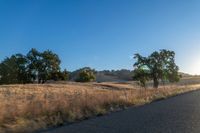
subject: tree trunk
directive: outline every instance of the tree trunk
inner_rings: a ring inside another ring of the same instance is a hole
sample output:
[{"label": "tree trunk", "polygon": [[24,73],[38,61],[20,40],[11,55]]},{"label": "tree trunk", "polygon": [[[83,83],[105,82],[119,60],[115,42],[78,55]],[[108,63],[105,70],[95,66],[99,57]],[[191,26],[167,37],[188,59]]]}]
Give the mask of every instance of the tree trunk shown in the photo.
[{"label": "tree trunk", "polygon": [[158,88],[159,84],[158,78],[154,78],[153,80],[154,84],[153,82],[154,85],[153,86],[154,88]]}]

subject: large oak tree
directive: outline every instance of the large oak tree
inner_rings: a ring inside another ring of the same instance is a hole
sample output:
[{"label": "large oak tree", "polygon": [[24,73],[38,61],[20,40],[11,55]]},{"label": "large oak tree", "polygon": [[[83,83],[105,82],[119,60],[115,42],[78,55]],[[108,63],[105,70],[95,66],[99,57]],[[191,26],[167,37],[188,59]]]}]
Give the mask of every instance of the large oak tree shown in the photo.
[{"label": "large oak tree", "polygon": [[179,81],[180,76],[179,76],[178,72],[179,68],[178,67],[175,63],[175,52],[173,51],[163,49],[163,50],[153,52],[150,56],[146,57],[142,56],[139,54],[135,54],[134,58],[136,61],[134,65],[135,71],[134,69],[134,74],[133,78],[136,80],[140,81],[140,82],[144,87],[147,80],[153,80],[153,82],[154,88],[158,88],[160,80],[161,81],[165,82],[163,81],[175,82]]}]

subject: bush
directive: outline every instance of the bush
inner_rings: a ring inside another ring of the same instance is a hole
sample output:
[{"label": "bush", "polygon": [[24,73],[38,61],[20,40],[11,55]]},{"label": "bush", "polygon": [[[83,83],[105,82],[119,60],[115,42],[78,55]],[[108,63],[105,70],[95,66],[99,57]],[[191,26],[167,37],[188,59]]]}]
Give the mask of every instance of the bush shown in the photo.
[{"label": "bush", "polygon": [[79,74],[79,77],[75,80],[78,82],[90,82],[95,81],[96,78],[94,72],[90,69],[86,69],[82,70]]}]

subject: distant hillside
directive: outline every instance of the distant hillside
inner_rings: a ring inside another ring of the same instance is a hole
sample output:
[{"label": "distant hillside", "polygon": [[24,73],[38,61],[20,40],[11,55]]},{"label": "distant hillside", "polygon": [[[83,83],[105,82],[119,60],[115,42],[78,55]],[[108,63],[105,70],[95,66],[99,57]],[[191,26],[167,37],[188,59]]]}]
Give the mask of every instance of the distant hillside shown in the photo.
[{"label": "distant hillside", "polygon": [[[130,81],[132,80],[133,72],[133,71],[125,69],[117,70],[109,70],[97,71],[88,67],[84,67],[84,68],[79,69],[75,71],[71,72],[69,77],[71,81],[75,81],[77,78],[80,72],[85,69],[89,69],[93,71],[95,73],[96,77],[96,81],[99,82],[111,82],[118,81],[116,82]],[[181,74],[183,78],[192,77],[194,76],[186,73],[180,72],[179,71],[180,76]]]},{"label": "distant hillside", "polygon": [[124,69],[118,70],[111,70],[95,71],[95,70],[88,67],[84,67],[86,68],[82,68],[78,70],[71,72],[69,77],[71,81],[72,81],[76,80],[80,72],[81,71],[85,69],[91,69],[93,72],[94,70],[94,72],[96,76],[96,81],[99,82],[105,82],[120,81],[128,81],[132,80],[132,72],[133,71]]},{"label": "distant hillside", "polygon": [[109,71],[111,70],[98,71],[96,74],[96,81],[98,82],[113,81],[128,81],[132,80],[132,71],[126,69],[122,69],[120,70],[113,70]]},{"label": "distant hillside", "polygon": [[[96,73],[97,82],[113,81],[128,81],[132,80],[133,72],[134,71],[123,69],[119,70],[113,70],[109,71],[109,70],[100,71]],[[181,72],[178,73],[184,78],[190,77],[194,77],[194,75],[189,74]]]},{"label": "distant hillside", "polygon": [[191,77],[195,75],[186,74],[188,73],[179,72],[179,74],[183,77]]}]

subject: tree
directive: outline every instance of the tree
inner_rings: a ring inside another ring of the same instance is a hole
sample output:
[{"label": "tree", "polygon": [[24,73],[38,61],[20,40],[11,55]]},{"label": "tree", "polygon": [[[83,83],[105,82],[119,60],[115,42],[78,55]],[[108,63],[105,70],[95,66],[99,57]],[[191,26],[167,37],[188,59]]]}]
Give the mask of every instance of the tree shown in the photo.
[{"label": "tree", "polygon": [[27,57],[28,61],[29,59],[29,64],[28,66],[30,74],[31,74],[32,80],[37,80],[38,83],[43,83],[50,79],[52,79],[52,74],[58,73],[60,71],[60,67],[59,67],[61,62],[58,55],[49,50],[42,52],[42,53],[36,50],[36,49],[32,49],[28,52]]},{"label": "tree", "polygon": [[81,72],[84,70],[90,70],[94,73],[96,73],[95,70],[94,70],[89,67],[84,67],[82,68],[81,68],[69,73],[69,80],[73,81],[77,81],[78,80],[80,76],[79,77],[80,73]]},{"label": "tree", "polygon": [[47,82],[45,81],[53,78],[51,75],[53,73],[57,73],[59,76],[60,68],[60,64],[61,62],[58,55],[49,50],[46,51],[45,50],[42,54],[41,52],[42,60],[42,66],[41,68],[42,72],[41,74],[42,78],[42,82]]},{"label": "tree", "polygon": [[150,56],[146,57],[144,57],[139,54],[135,54],[134,59],[136,59],[136,61],[134,65],[136,74],[134,75],[138,75],[134,78],[140,81],[144,78],[144,77],[140,75],[145,75],[146,78],[144,79],[153,80],[154,88],[158,88],[160,79],[161,80],[164,81],[174,82],[178,82],[180,78],[180,77],[178,74],[179,67],[175,64],[175,53],[176,52],[163,49],[158,52],[157,51],[153,52]]},{"label": "tree", "polygon": [[65,68],[63,72],[61,72],[60,79],[60,80],[64,80],[65,81],[69,79],[69,73]]},{"label": "tree", "polygon": [[52,80],[56,81],[60,80],[65,81],[69,79],[69,73],[65,68],[64,71],[52,72],[50,78],[50,79],[54,79]]},{"label": "tree", "polygon": [[27,67],[26,69],[27,63],[27,59],[24,55],[20,54],[14,54],[16,55],[12,55],[9,59],[8,57],[1,62],[0,67],[0,84],[6,84],[23,83],[27,83],[31,82],[31,78],[27,71]]},{"label": "tree", "polygon": [[16,62],[18,73],[18,79],[19,83],[30,83],[31,81],[31,76],[28,71],[27,66],[28,61],[26,57],[27,56],[25,56],[21,54],[17,54],[13,56],[16,58]]},{"label": "tree", "polygon": [[140,85],[145,88],[146,88],[146,83],[149,79],[148,74],[149,76],[148,70],[143,69],[139,68],[137,70],[136,68],[133,72],[133,79],[139,81]]},{"label": "tree", "polygon": [[40,75],[42,63],[41,54],[40,52],[33,48],[28,52],[27,56],[28,62],[28,69],[31,76],[32,80],[33,81],[37,80],[39,84],[40,82]]},{"label": "tree", "polygon": [[62,73],[60,70],[60,64],[61,62],[58,55],[49,50],[43,51],[45,52],[40,52],[33,48],[28,52],[26,56],[19,54],[12,55],[12,56],[3,60],[0,64],[0,84],[22,83],[30,83],[36,81],[39,83],[43,83],[47,81],[52,79],[57,80],[64,80],[68,79],[68,73],[65,69]]},{"label": "tree", "polygon": [[89,68],[88,69],[84,69],[80,71],[78,78],[75,80],[78,82],[91,82],[95,80],[96,78],[94,72],[95,71]]}]

